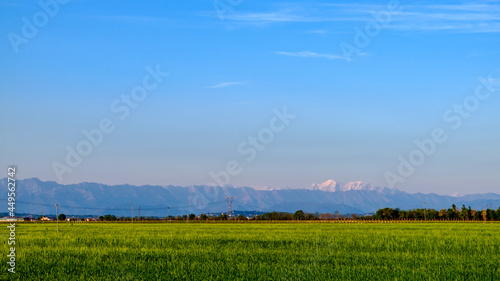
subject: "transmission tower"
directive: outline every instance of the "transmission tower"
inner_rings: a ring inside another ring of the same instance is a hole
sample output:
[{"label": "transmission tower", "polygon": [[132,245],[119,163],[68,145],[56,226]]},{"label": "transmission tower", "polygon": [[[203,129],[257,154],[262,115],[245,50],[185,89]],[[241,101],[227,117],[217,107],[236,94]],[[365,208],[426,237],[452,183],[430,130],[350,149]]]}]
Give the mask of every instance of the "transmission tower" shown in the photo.
[{"label": "transmission tower", "polygon": [[233,198],[232,196],[228,196],[227,195],[226,200],[228,204],[228,218],[232,217],[232,206]]}]

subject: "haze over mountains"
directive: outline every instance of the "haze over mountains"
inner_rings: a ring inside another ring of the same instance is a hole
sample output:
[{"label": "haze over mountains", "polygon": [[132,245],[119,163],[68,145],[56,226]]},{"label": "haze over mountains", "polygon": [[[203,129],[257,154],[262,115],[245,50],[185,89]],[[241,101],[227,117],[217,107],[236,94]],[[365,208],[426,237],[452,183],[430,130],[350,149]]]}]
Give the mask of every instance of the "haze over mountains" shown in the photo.
[{"label": "haze over mountains", "polygon": [[[67,214],[82,214],[97,215],[110,214],[130,216],[131,201],[134,205],[134,214],[141,206],[141,216],[166,216],[168,206],[170,215],[178,215],[192,213],[227,212],[226,196],[233,196],[232,209],[244,211],[277,211],[292,212],[301,209],[307,212],[333,213],[337,211],[342,214],[353,213],[361,214],[373,212],[381,208],[388,207],[405,209],[422,208],[424,201],[427,208],[441,209],[448,208],[453,204],[470,206],[475,209],[496,208],[500,207],[500,195],[492,193],[460,196],[448,196],[418,193],[412,194],[394,189],[376,186],[361,182],[338,183],[331,180],[302,189],[279,189],[268,187],[256,189],[251,187],[175,186],[159,186],[107,185],[95,183],[86,183],[63,185],[50,181],[42,181],[36,178],[17,180],[16,203],[16,213],[51,214],[55,213],[54,204],[59,204],[59,212]],[[7,179],[0,179],[0,190],[7,195]]]}]

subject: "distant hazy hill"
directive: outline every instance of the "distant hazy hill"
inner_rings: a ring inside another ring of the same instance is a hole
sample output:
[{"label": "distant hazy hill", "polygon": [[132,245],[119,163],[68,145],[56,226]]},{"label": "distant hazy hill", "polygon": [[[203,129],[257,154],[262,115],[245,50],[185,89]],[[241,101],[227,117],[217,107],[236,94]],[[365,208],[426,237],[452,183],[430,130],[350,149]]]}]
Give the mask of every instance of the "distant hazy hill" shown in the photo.
[{"label": "distant hazy hill", "polygon": [[[414,208],[421,208],[425,202],[427,208],[448,208],[453,204],[470,206],[476,209],[483,209],[488,206],[495,209],[500,206],[500,195],[491,193],[460,196],[447,196],[417,193],[411,194],[394,189],[378,187],[362,182],[340,183],[330,180],[320,184],[314,184],[308,189],[278,189],[268,188],[256,189],[249,187],[171,186],[158,186],[106,185],[95,183],[86,183],[63,185],[34,178],[17,181],[17,213],[55,214],[54,204],[59,204],[59,213],[74,214],[110,214],[130,216],[131,201],[134,205],[134,216],[141,206],[141,215],[167,216],[167,207],[170,207],[170,215],[194,213],[221,212],[227,211],[226,195],[233,196],[232,210],[282,211],[293,212],[299,209],[309,212],[369,213],[384,207],[407,209]],[[3,194],[7,195],[7,179],[0,179],[0,188]],[[6,199],[1,199],[5,204],[7,210]]]}]

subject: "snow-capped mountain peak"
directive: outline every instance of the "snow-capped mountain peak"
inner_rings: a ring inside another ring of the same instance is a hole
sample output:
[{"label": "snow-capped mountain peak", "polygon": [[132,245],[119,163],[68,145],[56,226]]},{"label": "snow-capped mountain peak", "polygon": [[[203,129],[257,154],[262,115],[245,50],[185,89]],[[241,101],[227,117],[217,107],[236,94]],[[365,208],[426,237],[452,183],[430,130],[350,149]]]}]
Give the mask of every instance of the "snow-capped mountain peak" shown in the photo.
[{"label": "snow-capped mountain peak", "polygon": [[328,180],[324,182],[319,184],[313,183],[313,185],[311,187],[312,190],[319,190],[324,191],[333,192],[337,191],[337,187],[338,183],[333,180]]},{"label": "snow-capped mountain peak", "polygon": [[328,180],[324,182],[319,184],[314,183],[311,187],[312,190],[318,190],[330,192],[335,192],[342,191],[342,192],[354,190],[382,191],[384,188],[374,186],[368,183],[365,183],[361,181],[350,182],[346,183],[339,183],[333,180]]}]

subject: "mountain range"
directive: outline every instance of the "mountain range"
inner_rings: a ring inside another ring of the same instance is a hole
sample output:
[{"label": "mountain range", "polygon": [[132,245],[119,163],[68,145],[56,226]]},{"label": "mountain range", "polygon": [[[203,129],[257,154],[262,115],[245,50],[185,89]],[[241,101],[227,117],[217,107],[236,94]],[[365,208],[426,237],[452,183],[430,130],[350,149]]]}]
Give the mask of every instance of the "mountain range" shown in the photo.
[{"label": "mountain range", "polygon": [[[338,212],[342,214],[354,213],[359,214],[371,213],[381,208],[388,207],[404,209],[422,208],[425,201],[426,207],[437,209],[450,208],[452,204],[470,206],[475,209],[496,208],[500,207],[500,195],[492,193],[456,196],[416,193],[412,194],[396,189],[376,186],[362,182],[338,183],[331,180],[302,189],[283,189],[268,187],[261,188],[225,186],[221,187],[207,186],[157,186],[109,185],[87,182],[76,184],[62,185],[52,181],[42,181],[36,178],[16,181],[16,213],[47,214],[55,214],[55,204],[59,205],[59,213],[96,215],[111,214],[122,216],[130,216],[132,203],[135,217],[140,207],[142,216],[156,216],[228,212],[228,200],[232,197],[232,210],[249,211],[273,211],[294,212],[300,209],[307,212],[333,213]],[[0,191],[7,196],[7,178],[0,179]],[[1,199],[5,204],[7,210],[7,199]]]}]

